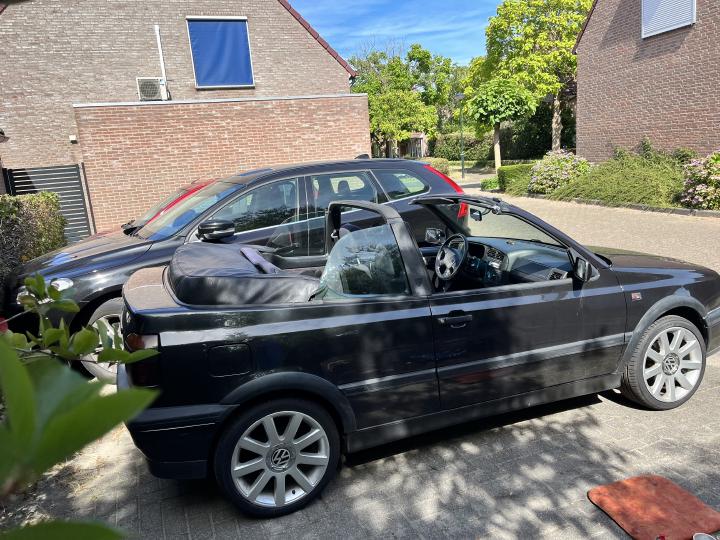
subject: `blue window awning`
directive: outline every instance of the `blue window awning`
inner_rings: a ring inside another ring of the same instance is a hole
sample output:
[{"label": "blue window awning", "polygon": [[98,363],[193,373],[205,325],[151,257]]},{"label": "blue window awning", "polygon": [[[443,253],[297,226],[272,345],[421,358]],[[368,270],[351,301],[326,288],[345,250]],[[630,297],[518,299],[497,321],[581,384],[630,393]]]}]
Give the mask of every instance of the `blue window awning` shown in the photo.
[{"label": "blue window awning", "polygon": [[221,19],[193,18],[189,17],[187,22],[196,83],[197,88],[240,87],[254,85],[252,66],[250,51],[247,20],[243,19]]}]

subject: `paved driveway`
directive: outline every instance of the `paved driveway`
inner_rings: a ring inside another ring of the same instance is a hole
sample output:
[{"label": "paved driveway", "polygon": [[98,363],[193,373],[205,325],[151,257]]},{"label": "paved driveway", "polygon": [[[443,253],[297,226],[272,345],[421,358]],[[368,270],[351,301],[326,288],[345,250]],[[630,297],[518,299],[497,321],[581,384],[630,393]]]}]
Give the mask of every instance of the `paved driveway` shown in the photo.
[{"label": "paved driveway", "polygon": [[[273,521],[251,521],[237,514],[210,482],[163,481],[150,476],[124,428],[119,428],[47,476],[33,493],[8,507],[0,517],[5,524],[43,517],[94,518],[112,523],[140,538],[365,538],[369,537],[478,538],[624,538],[624,533],[586,499],[586,491],[594,486],[641,473],[663,474],[687,488],[709,504],[720,509],[720,354],[710,359],[703,386],[688,404],[674,411],[658,413],[638,409],[613,392],[589,396],[469,424],[350,456],[335,482],[328,487],[322,498],[301,512]],[[519,203],[584,242],[647,251],[684,258],[720,269],[720,220],[672,216],[520,198]]]}]

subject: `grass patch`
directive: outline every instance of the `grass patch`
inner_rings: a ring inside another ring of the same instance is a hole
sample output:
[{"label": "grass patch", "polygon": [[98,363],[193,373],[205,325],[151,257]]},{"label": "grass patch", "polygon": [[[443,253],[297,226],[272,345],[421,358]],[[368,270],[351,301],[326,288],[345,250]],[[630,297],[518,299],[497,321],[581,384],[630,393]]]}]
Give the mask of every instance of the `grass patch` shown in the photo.
[{"label": "grass patch", "polygon": [[679,206],[679,196],[683,187],[683,175],[681,166],[675,159],[663,156],[645,157],[633,155],[625,155],[593,167],[588,173],[568,185],[559,188],[550,194],[550,198],[556,200],[571,200],[576,198],[601,201],[610,205],[634,204],[659,207],[672,207]]},{"label": "grass patch", "polygon": [[500,167],[497,176],[499,189],[510,195],[527,195],[531,176],[532,164],[521,164],[519,165],[509,165]]}]

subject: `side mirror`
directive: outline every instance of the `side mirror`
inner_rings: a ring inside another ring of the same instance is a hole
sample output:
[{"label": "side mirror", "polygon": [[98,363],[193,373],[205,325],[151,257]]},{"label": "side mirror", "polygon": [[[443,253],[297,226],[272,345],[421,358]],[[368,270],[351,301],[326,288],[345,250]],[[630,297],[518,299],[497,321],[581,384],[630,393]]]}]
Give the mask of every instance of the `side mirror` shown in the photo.
[{"label": "side mirror", "polygon": [[474,221],[478,221],[478,222],[482,221],[483,217],[482,212],[478,209],[473,207],[470,211],[470,216]]},{"label": "side mirror", "polygon": [[233,222],[226,220],[210,220],[203,222],[199,225],[197,234],[200,239],[205,240],[217,240],[233,236],[235,233],[235,228]]},{"label": "side mirror", "polygon": [[582,282],[587,282],[591,279],[593,271],[592,267],[589,262],[584,259],[580,257],[576,257],[574,265],[574,274],[575,278]]},{"label": "side mirror", "polygon": [[428,244],[437,245],[442,244],[445,240],[445,233],[441,229],[433,228],[427,228],[425,234],[425,240]]}]

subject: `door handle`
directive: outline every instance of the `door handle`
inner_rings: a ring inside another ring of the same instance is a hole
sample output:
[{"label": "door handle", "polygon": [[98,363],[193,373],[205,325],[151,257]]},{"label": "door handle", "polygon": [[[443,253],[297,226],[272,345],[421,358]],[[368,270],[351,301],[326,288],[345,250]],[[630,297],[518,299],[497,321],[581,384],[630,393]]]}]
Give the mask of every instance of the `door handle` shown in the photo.
[{"label": "door handle", "polygon": [[472,321],[473,317],[471,314],[465,314],[463,315],[451,316],[443,317],[439,317],[438,320],[439,324],[446,326],[448,325],[452,328],[460,328],[465,327],[468,323]]}]

